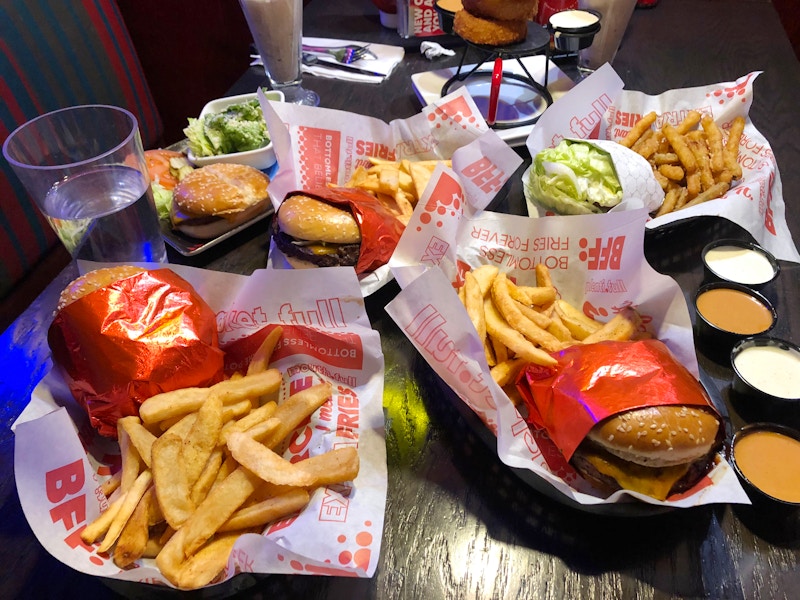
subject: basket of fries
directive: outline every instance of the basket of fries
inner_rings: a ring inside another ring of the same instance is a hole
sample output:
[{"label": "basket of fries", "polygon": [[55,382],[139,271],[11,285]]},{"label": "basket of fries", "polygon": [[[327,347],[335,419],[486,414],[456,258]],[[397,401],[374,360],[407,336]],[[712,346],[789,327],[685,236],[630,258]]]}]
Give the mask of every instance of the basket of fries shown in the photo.
[{"label": "basket of fries", "polygon": [[[30,403],[15,424],[15,477],[23,509],[37,538],[52,555],[77,570],[115,580],[193,590],[228,581],[238,573],[306,573],[368,577],[375,571],[380,548],[386,489],[386,466],[382,408],[383,362],[378,334],[370,328],[358,283],[351,269],[329,269],[313,274],[302,271],[261,271],[247,277],[172,265],[213,308],[225,357],[225,377],[213,384],[162,391],[144,400],[137,413],[117,419],[117,439],[97,435],[89,424],[87,412],[74,401],[58,371],[51,371],[34,390]],[[313,326],[279,317],[288,309],[295,315],[315,314]],[[275,290],[295,290],[290,298]]]}]

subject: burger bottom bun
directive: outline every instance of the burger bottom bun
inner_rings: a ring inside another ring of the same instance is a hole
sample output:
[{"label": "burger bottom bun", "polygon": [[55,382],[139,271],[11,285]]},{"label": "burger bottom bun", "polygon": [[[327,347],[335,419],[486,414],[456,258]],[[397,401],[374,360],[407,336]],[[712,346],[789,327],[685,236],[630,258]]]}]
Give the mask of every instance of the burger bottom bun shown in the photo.
[{"label": "burger bottom bun", "polygon": [[179,221],[173,225],[173,229],[193,238],[205,240],[216,238],[240,226],[266,211],[270,203],[265,199],[235,214],[228,214],[217,216],[197,217]]},{"label": "burger bottom bun", "polygon": [[611,416],[597,424],[586,437],[600,447],[620,458],[647,467],[665,467],[689,463],[707,456],[716,444],[721,421],[711,412],[699,407],[675,405],[663,405],[631,410]]},{"label": "burger bottom bun", "polygon": [[56,310],[60,310],[73,302],[97,290],[112,284],[117,281],[146,271],[145,269],[130,265],[119,265],[117,266],[93,270],[77,278],[68,284],[61,293],[59,299]]}]

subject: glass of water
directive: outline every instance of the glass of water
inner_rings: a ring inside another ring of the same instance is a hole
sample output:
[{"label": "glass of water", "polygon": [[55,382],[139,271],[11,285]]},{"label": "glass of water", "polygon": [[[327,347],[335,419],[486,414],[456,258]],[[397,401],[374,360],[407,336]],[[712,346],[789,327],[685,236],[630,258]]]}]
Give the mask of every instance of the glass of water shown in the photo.
[{"label": "glass of water", "polygon": [[24,124],[12,132],[3,145],[3,154],[35,203],[74,258],[103,262],[167,262],[166,250],[153,198],[137,120],[133,114],[122,108],[103,105],[86,105],[66,108],[42,115]]}]

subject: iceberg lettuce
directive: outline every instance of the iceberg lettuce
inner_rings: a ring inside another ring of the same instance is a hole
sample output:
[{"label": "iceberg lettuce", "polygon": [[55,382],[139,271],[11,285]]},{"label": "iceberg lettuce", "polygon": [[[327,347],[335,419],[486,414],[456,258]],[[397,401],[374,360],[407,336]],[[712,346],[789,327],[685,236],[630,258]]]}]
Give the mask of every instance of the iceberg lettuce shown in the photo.
[{"label": "iceberg lettuce", "polygon": [[545,149],[536,154],[533,160],[528,181],[524,182],[530,197],[542,205],[562,214],[584,214],[605,212],[619,203],[623,196],[622,190],[613,161],[609,153],[590,143],[578,140],[563,140],[557,147]]}]

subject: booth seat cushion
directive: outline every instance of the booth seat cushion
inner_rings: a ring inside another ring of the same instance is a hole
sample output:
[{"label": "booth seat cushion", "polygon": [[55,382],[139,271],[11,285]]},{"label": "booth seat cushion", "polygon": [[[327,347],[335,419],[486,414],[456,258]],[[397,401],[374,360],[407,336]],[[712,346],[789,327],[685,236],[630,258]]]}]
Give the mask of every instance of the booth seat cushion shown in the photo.
[{"label": "booth seat cushion", "polygon": [[[138,117],[144,148],[158,146],[162,132],[162,123],[125,24],[115,0],[0,0],[0,144],[21,124],[38,115],[64,107],[82,104],[107,104],[125,107]],[[5,298],[58,242],[52,230],[37,210],[5,159],[0,159],[0,299]]]}]

